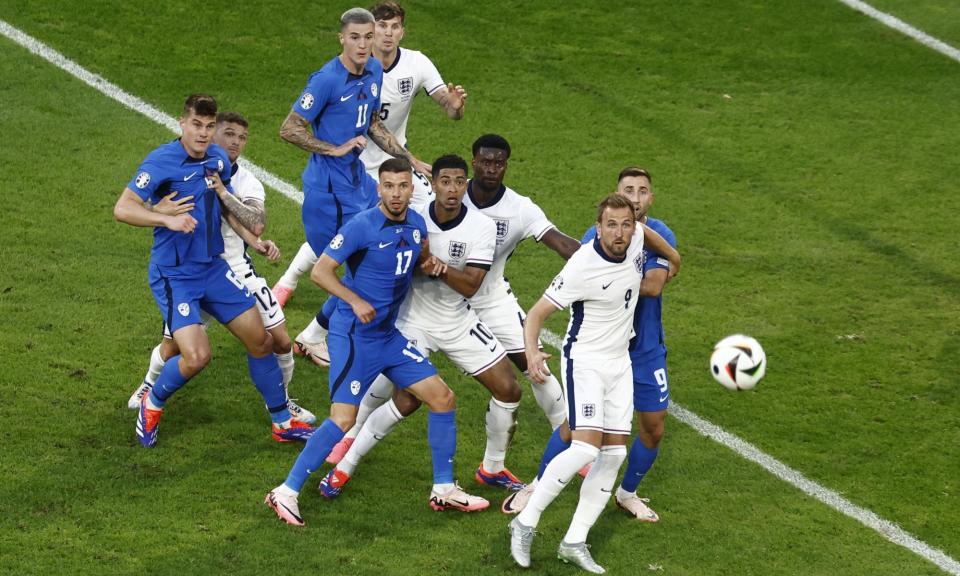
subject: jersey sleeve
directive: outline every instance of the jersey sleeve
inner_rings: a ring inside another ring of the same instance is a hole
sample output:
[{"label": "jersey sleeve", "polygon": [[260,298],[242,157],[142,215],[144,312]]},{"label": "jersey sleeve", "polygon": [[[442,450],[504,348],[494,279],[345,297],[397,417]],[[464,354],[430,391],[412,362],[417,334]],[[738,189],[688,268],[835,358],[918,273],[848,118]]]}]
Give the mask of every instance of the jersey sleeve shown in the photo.
[{"label": "jersey sleeve", "polygon": [[586,244],[592,241],[596,238],[596,225],[589,228],[584,234],[581,240],[581,244]]},{"label": "jersey sleeve", "polygon": [[134,191],[143,201],[150,201],[156,192],[166,179],[159,164],[153,160],[152,155],[144,159],[133,178],[129,182],[127,186],[130,190]]},{"label": "jersey sleeve", "polygon": [[567,307],[572,303],[583,299],[583,279],[584,275],[580,269],[579,258],[571,258],[566,264],[559,274],[555,277],[545,292],[543,296],[559,309],[563,309]]},{"label": "jersey sleeve", "polygon": [[[660,269],[669,269],[670,265],[668,259],[658,254],[645,246],[644,248],[645,258],[643,269],[645,275],[649,270]],[[656,230],[672,247],[676,248],[676,242],[674,233],[666,226]]]},{"label": "jersey sleeve", "polygon": [[262,182],[250,175],[243,180],[243,186],[235,186],[237,196],[242,203],[250,200],[258,201],[265,204],[265,190]]},{"label": "jersey sleeve", "polygon": [[496,245],[496,224],[488,218],[484,217],[482,223],[482,227],[478,226],[481,231],[478,235],[476,245],[465,262],[465,266],[471,266],[489,270],[492,266]]},{"label": "jersey sleeve", "polygon": [[313,122],[324,108],[328,102],[331,90],[330,82],[328,76],[321,71],[316,73],[311,76],[299,99],[293,105],[292,110],[310,122]]},{"label": "jersey sleeve", "polygon": [[525,238],[533,238],[538,241],[542,238],[544,234],[555,227],[555,226],[545,215],[541,208],[528,199],[520,208],[523,225],[523,234]]},{"label": "jersey sleeve", "polygon": [[341,228],[324,250],[323,254],[327,255],[334,259],[338,264],[341,264],[354,253],[362,249],[366,242],[367,230],[361,221],[363,218],[353,218]]},{"label": "jersey sleeve", "polygon": [[446,86],[438,70],[431,60],[425,55],[420,52],[417,67],[420,84],[429,96]]}]

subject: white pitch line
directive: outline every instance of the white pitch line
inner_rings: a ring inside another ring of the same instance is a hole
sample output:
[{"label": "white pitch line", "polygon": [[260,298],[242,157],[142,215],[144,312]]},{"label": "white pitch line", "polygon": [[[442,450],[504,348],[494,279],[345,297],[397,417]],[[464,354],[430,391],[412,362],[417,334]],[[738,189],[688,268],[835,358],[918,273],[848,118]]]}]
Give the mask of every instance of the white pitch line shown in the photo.
[{"label": "white pitch line", "polygon": [[[879,533],[886,539],[915,553],[950,574],[960,576],[960,563],[943,552],[924,543],[894,524],[851,502],[835,492],[820,485],[738,437],[715,425],[674,402],[669,410],[672,415],[704,436],[727,447],[743,457],[759,465],[778,478],[794,486],[810,496]],[[8,38],[130,109],[140,113],[175,133],[180,133],[177,120],[99,76],[88,71],[69,59],[0,19],[0,33]],[[270,187],[299,204],[303,203],[303,195],[297,188],[252,162],[244,161],[245,166]],[[561,337],[545,329],[541,335],[544,342],[559,350],[562,345]],[[839,0],[849,4],[855,0]]]},{"label": "white pitch line", "polygon": [[912,38],[924,45],[950,58],[955,61],[960,62],[960,50],[935,38],[891,15],[881,11],[866,3],[859,0],[837,0],[840,2],[899,32]]}]

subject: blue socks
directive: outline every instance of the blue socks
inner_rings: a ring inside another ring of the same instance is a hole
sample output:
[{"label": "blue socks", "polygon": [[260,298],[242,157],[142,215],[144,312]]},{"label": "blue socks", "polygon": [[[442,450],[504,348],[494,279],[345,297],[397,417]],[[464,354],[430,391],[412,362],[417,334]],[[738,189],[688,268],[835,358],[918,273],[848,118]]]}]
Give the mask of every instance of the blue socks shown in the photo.
[{"label": "blue socks", "polygon": [[537,475],[537,479],[541,478],[547,466],[556,456],[570,447],[571,443],[563,441],[560,435],[560,426],[554,431],[549,439],[541,460],[540,467]]},{"label": "blue socks", "polygon": [[345,433],[328,417],[316,430],[308,440],[289,473],[284,483],[288,487],[299,492],[311,474],[319,469],[336,444],[344,437]]},{"label": "blue socks", "polygon": [[455,409],[448,412],[428,412],[428,442],[431,449],[434,476],[433,480],[434,484],[450,484],[454,483],[453,462],[456,450],[456,436]]},{"label": "blue socks", "polygon": [[180,388],[189,380],[181,374],[179,367],[179,361],[181,357],[179,354],[167,360],[149,395],[152,403],[159,408],[163,408],[167,400]]},{"label": "blue socks", "polygon": [[248,360],[249,372],[256,388],[260,392],[269,411],[272,421],[277,424],[285,422],[290,419],[285,388],[283,384],[283,375],[275,355],[269,354],[261,358],[256,358],[248,354]]},{"label": "blue socks", "polygon": [[647,448],[639,438],[635,437],[629,453],[627,467],[621,486],[622,489],[631,493],[635,492],[639,484],[649,470],[652,466],[659,452],[659,448],[653,449]]}]

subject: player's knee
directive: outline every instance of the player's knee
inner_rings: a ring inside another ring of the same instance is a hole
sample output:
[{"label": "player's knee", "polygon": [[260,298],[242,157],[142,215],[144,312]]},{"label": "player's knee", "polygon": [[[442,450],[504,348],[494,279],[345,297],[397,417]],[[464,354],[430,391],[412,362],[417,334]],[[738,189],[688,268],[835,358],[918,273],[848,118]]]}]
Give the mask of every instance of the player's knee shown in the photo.
[{"label": "player's knee", "polygon": [[455,394],[445,383],[441,386],[437,386],[436,391],[432,396],[429,403],[431,411],[438,412],[447,412],[455,409],[456,405]]},{"label": "player's knee", "polygon": [[356,422],[356,416],[348,414],[331,414],[330,418],[338,428],[345,433],[351,429]]},{"label": "player's knee", "polygon": [[642,443],[649,449],[654,449],[658,447],[665,433],[665,428],[663,422],[659,422],[654,424],[648,425],[641,428],[638,435]]},{"label": "player's knee", "polygon": [[274,352],[274,340],[270,333],[264,330],[263,335],[255,340],[249,350],[249,351],[253,356],[258,358],[266,356]]},{"label": "player's knee", "polygon": [[500,402],[509,403],[515,403],[520,402],[523,392],[515,380],[503,382],[493,390],[493,397]]},{"label": "player's knee", "polygon": [[186,372],[192,375],[199,373],[209,363],[211,356],[210,350],[206,348],[187,350],[181,350],[182,366]]},{"label": "player's knee", "polygon": [[284,354],[289,353],[292,349],[292,342],[289,336],[285,330],[279,330],[271,333],[273,340],[272,347],[274,354]]}]

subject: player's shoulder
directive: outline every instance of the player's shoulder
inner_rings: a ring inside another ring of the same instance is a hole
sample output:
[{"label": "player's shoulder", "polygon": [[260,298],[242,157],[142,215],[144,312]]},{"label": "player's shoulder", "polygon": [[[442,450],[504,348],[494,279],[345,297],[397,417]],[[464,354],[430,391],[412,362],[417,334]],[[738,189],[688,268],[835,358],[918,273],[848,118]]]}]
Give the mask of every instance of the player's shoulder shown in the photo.
[{"label": "player's shoulder", "polygon": [[308,86],[318,83],[332,80],[346,73],[346,69],[339,62],[338,56],[328,61],[321,67],[310,74],[307,81]]},{"label": "player's shoulder", "polygon": [[181,162],[186,153],[178,139],[174,139],[156,147],[146,155],[145,162],[150,162],[160,164],[175,161]]},{"label": "player's shoulder", "polygon": [[218,170],[221,171],[228,169],[230,165],[229,157],[225,149],[213,142],[208,148],[207,153],[208,155],[216,158],[225,163],[221,166],[218,162]]},{"label": "player's shoulder", "polygon": [[666,223],[661,220],[654,218],[648,216],[645,224],[650,228],[659,234],[673,246],[675,246],[675,235],[671,228]]},{"label": "player's shoulder", "polygon": [[250,197],[261,200],[265,199],[265,189],[262,183],[249,169],[238,163],[232,176],[232,181],[234,188],[240,196],[245,198]]},{"label": "player's shoulder", "polygon": [[384,72],[384,68],[381,62],[375,57],[371,56],[367,61],[364,67],[364,72],[368,72],[375,76],[379,74],[381,76]]},{"label": "player's shoulder", "polygon": [[406,216],[408,224],[421,230],[426,231],[426,219],[422,213],[414,210],[408,210]]}]

